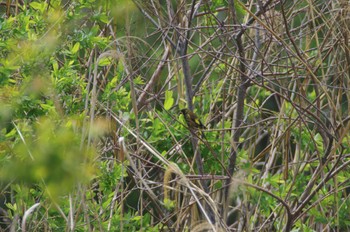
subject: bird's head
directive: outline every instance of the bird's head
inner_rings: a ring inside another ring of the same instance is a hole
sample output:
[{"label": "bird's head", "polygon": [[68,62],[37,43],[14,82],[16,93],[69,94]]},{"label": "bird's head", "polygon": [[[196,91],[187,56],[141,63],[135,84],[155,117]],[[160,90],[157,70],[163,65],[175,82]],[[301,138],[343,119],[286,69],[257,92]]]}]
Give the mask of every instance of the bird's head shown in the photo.
[{"label": "bird's head", "polygon": [[184,113],[184,115],[190,111],[186,108],[184,108],[180,110],[183,115]]}]

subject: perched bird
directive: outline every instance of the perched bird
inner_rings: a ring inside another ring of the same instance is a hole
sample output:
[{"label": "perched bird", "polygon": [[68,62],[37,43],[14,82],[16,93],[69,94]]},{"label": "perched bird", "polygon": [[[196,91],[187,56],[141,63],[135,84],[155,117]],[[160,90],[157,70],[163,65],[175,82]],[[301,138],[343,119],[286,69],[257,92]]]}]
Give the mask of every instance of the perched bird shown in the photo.
[{"label": "perched bird", "polygon": [[194,129],[206,129],[206,128],[199,119],[198,116],[188,109],[186,108],[182,109],[181,108],[181,113],[183,114],[187,124],[189,128],[189,129],[193,130]]}]

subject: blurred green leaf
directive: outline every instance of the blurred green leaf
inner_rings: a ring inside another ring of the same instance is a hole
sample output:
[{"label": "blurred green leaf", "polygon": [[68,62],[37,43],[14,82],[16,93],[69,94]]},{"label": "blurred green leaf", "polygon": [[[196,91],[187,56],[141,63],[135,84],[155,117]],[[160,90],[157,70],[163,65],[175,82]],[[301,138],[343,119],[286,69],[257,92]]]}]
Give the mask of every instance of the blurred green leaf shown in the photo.
[{"label": "blurred green leaf", "polygon": [[98,65],[102,67],[105,66],[112,64],[111,63],[111,58],[109,57],[104,57],[99,60]]},{"label": "blurred green leaf", "polygon": [[71,53],[74,54],[75,54],[79,51],[80,45],[80,44],[78,41],[77,44],[76,42],[71,50]]},{"label": "blurred green leaf", "polygon": [[165,110],[168,110],[173,106],[174,102],[174,98],[172,97],[173,93],[172,91],[165,91],[165,99],[164,106]]}]

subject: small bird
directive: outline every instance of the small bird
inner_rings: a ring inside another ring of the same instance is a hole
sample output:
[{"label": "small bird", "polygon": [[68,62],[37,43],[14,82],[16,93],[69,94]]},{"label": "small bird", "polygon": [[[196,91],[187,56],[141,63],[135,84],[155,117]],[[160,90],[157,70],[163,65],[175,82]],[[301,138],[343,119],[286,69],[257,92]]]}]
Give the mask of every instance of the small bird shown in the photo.
[{"label": "small bird", "polygon": [[181,113],[183,114],[187,124],[189,128],[189,129],[193,130],[194,129],[206,129],[206,128],[199,119],[198,116],[188,109],[186,108],[182,109],[181,108]]}]

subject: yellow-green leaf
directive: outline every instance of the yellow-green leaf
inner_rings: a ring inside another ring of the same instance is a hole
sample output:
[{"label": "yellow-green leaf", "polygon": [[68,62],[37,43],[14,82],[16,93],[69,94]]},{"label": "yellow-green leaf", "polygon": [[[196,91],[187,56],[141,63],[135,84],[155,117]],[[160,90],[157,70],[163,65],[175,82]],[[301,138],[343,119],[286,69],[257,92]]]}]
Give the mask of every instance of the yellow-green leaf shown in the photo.
[{"label": "yellow-green leaf", "polygon": [[42,12],[46,11],[44,10],[47,9],[47,3],[43,2],[41,3],[35,2],[31,2],[30,5],[32,8],[41,12]]},{"label": "yellow-green leaf", "polygon": [[173,105],[174,104],[174,100],[172,96],[173,94],[173,92],[171,91],[166,91],[165,94],[165,99],[164,106],[165,110],[169,110]]},{"label": "yellow-green leaf", "polygon": [[98,65],[101,66],[106,66],[110,64],[111,63],[111,59],[108,57],[104,57],[100,59]]},{"label": "yellow-green leaf", "polygon": [[75,44],[72,49],[71,52],[73,54],[77,53],[78,52],[80,47],[80,43],[78,42],[76,43]]}]

